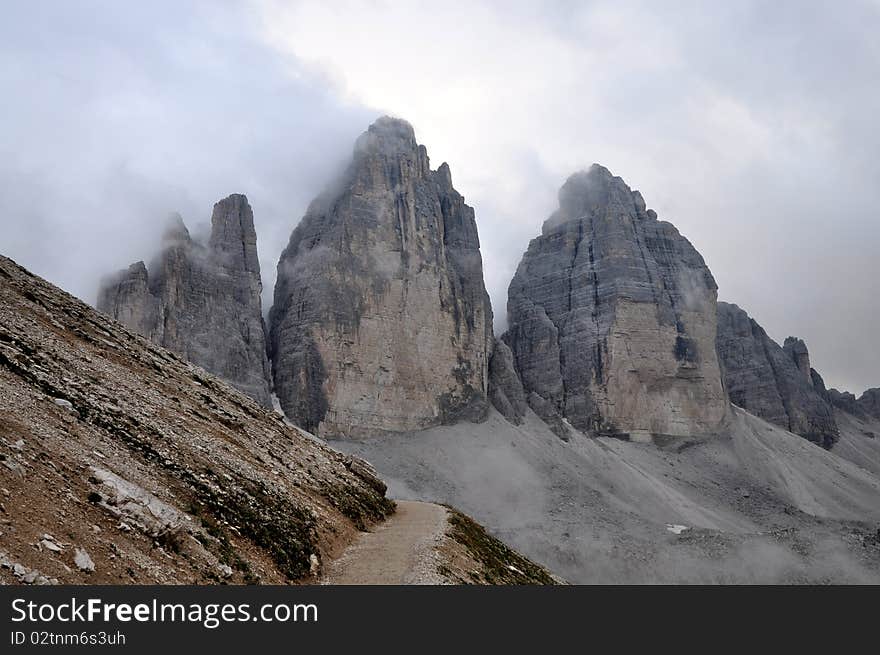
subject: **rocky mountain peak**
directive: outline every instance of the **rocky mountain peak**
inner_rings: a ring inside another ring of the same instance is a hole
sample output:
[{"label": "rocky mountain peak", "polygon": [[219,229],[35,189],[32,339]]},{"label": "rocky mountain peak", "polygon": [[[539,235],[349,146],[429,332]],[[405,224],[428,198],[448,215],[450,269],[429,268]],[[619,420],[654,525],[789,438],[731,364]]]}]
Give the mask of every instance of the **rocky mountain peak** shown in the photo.
[{"label": "rocky mountain peak", "polygon": [[647,218],[645,202],[640,193],[631,189],[622,178],[615,176],[604,166],[594,163],[588,170],[576,172],[568,178],[559,191],[559,209],[545,223],[543,229],[545,233],[562,223],[573,220],[579,220],[598,213],[606,214],[616,212],[622,215],[631,215],[640,219]]},{"label": "rocky mountain peak", "polygon": [[386,116],[378,119],[356,141],[354,152],[353,163],[350,169],[356,179],[368,188],[383,182],[391,188],[408,177],[422,178],[430,176],[431,172],[426,148],[418,144],[412,126],[404,120]]},{"label": "rocky mountain peak", "polygon": [[163,247],[167,247],[182,244],[189,244],[191,241],[191,235],[183,220],[182,216],[175,212],[168,215],[162,235],[162,241]]},{"label": "rocky mountain peak", "polygon": [[530,406],[540,417],[564,433],[562,418],[579,430],[647,440],[657,436],[689,436],[715,433],[728,408],[714,347],[716,324],[716,284],[698,251],[670,224],[656,220],[656,214],[647,210],[642,196],[601,166],[597,165],[570,177],[559,192],[560,207],[544,224],[541,236],[532,241],[510,285],[508,307],[509,332],[504,339],[509,345]]},{"label": "rocky mountain peak", "polygon": [[245,196],[236,193],[216,203],[212,217],[212,231],[207,245],[193,240],[181,216],[173,213],[162,238],[162,249],[148,267],[141,261],[105,281],[99,293],[98,308],[130,328],[225,379],[266,406],[270,406],[269,375],[260,297],[262,289],[252,210]]},{"label": "rocky mountain peak", "polygon": [[213,210],[211,234],[209,244],[211,251],[227,267],[244,271],[254,275],[259,279],[260,271],[257,249],[257,240],[252,209],[246,196],[242,194],[233,194],[215,203]]},{"label": "rocky mountain peak", "polygon": [[804,341],[796,337],[790,336],[784,340],[783,348],[790,356],[799,370],[806,380],[812,382],[811,366],[809,352]]},{"label": "rocky mountain peak", "polygon": [[276,389],[284,411],[301,426],[324,435],[348,436],[377,432],[410,430],[466,418],[482,419],[487,409],[488,358],[492,348],[492,315],[483,280],[482,264],[474,212],[452,186],[448,165],[431,172],[426,149],[417,143],[412,127],[404,121],[387,117],[378,119],[356,142],[352,160],[343,178],[315,200],[294,231],[279,263],[274,305],[270,317],[270,345]]}]

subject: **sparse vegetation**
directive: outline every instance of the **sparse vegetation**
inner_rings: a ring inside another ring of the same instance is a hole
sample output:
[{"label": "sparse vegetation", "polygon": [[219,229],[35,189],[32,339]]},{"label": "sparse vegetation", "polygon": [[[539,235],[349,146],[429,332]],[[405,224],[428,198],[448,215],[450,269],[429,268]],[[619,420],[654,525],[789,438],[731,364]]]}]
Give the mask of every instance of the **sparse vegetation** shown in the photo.
[{"label": "sparse vegetation", "polygon": [[465,515],[448,505],[450,529],[449,535],[454,541],[464,546],[471,557],[482,565],[481,571],[468,574],[468,579],[463,578],[444,565],[438,567],[439,573],[448,579],[462,583],[500,585],[555,585],[559,582],[546,570],[530,561],[486,532],[484,528]]}]

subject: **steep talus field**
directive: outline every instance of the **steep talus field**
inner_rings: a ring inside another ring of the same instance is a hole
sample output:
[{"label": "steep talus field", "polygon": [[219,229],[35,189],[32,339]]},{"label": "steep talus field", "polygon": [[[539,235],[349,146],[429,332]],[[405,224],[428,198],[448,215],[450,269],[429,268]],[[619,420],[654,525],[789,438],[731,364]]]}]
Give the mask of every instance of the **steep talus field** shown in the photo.
[{"label": "steep talus field", "polygon": [[301,579],[320,571],[323,560],[341,551],[356,531],[390,515],[394,505],[384,497],[384,484],[371,474],[368,467],[326,447],[209,374],[139,336],[4,258],[0,258],[0,534],[0,580],[28,582],[54,580],[71,583],[200,583],[224,580],[239,582],[280,582]]},{"label": "steep talus field", "polygon": [[[572,431],[568,443],[560,439],[535,414],[527,413],[521,426],[513,426],[495,411],[485,424],[464,424],[356,443],[331,442],[372,462],[388,482],[390,496],[448,502],[464,510],[520,551],[574,583],[726,583],[880,582],[880,477],[861,466],[736,408],[720,435],[706,440],[675,439],[661,447],[609,438],[590,438]],[[862,434],[859,449],[875,442]]]}]

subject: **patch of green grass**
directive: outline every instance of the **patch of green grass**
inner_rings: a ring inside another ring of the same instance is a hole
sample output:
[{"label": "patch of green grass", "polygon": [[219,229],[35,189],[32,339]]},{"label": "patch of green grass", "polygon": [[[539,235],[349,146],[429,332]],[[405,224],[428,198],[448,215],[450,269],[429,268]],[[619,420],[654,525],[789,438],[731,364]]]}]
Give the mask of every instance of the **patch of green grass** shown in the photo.
[{"label": "patch of green grass", "polygon": [[357,529],[364,530],[371,524],[383,520],[395,512],[396,506],[394,502],[378,492],[366,488],[362,489],[356,485],[346,484],[333,485],[326,484],[321,487],[321,492],[337,510],[352,521]]},{"label": "patch of green grass", "polygon": [[[559,584],[546,570],[532,562],[487,533],[484,528],[465,515],[451,507],[447,506],[449,511],[450,537],[465,547],[472,558],[481,564],[481,571],[472,577],[470,582],[476,584],[507,585],[554,585]],[[449,577],[450,570],[442,565],[438,570],[440,574]]]}]

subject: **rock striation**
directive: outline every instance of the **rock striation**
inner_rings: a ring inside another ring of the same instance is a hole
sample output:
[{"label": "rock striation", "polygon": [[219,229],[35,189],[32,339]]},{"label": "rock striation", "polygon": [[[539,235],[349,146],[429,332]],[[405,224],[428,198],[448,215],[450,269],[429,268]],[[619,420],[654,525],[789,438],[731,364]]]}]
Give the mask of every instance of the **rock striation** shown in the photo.
[{"label": "rock striation", "polygon": [[802,340],[792,337],[787,338],[781,347],[771,339],[760,325],[738,306],[718,302],[718,325],[717,346],[725,386],[732,402],[761,418],[802,436],[828,449],[839,439],[839,431],[834,416],[831,397],[820,376],[811,366],[807,347]]},{"label": "rock striation", "polygon": [[559,429],[565,420],[578,430],[645,440],[657,435],[684,436],[713,434],[727,414],[727,401],[722,384],[715,348],[717,286],[701,255],[671,224],[658,220],[655,212],[646,208],[642,195],[603,167],[595,164],[589,170],[572,175],[559,191],[559,208],[543,225],[542,234],[531,242],[509,288],[508,317],[510,328],[504,339],[509,346],[529,405],[537,414]]},{"label": "rock striation", "polygon": [[234,194],[214,204],[210,239],[205,245],[192,238],[179,215],[174,215],[163,238],[162,251],[148,269],[144,262],[138,262],[106,281],[99,292],[98,309],[158,344],[182,355],[190,361],[221,377],[265,406],[271,406],[269,369],[260,297],[262,288],[252,210],[245,195]]},{"label": "rock striation", "polygon": [[465,419],[482,420],[487,412],[488,363],[493,343],[491,306],[484,285],[479,241],[473,210],[453,187],[449,168],[445,163],[432,172],[425,147],[417,143],[412,127],[404,121],[385,117],[375,122],[356,142],[352,161],[340,180],[312,202],[280,259],[269,330],[275,389],[284,412],[303,428],[333,437],[412,430]]}]

